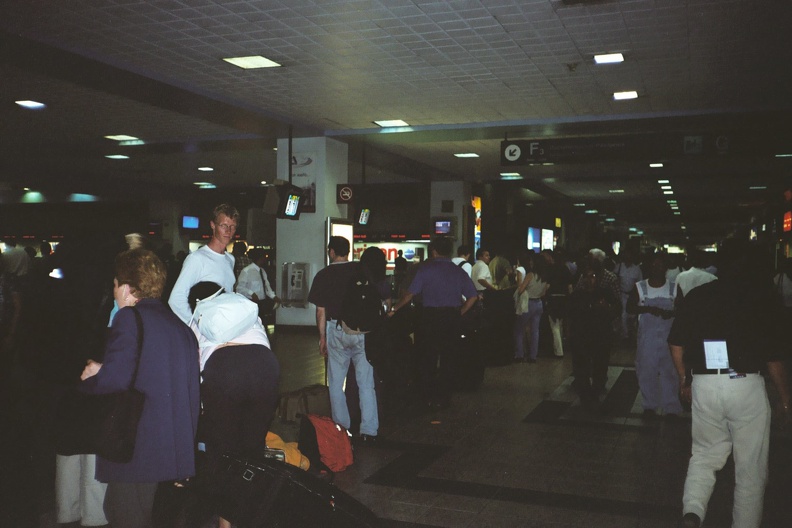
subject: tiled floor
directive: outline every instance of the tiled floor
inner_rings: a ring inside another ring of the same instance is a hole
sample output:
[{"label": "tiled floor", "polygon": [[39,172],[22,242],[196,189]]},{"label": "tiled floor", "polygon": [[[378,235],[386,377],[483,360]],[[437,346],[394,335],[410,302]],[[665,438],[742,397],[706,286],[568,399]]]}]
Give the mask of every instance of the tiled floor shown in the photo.
[{"label": "tiled floor", "polygon": [[[642,420],[636,377],[631,365],[633,350],[623,346],[612,354],[607,393],[598,412],[584,411],[570,389],[571,360],[542,356],[536,364],[515,364],[488,368],[479,391],[456,393],[451,408],[433,413],[421,406],[414,390],[400,391],[381,416],[380,441],[376,446],[357,448],[355,465],[336,476],[336,484],[374,510],[388,527],[620,527],[641,528],[674,527],[680,515],[682,490],[690,444],[690,418]],[[277,331],[273,336],[273,347],[282,364],[281,392],[324,381],[324,371],[315,331]],[[772,438],[770,480],[765,505],[764,527],[785,528],[792,525],[788,503],[792,486],[792,439],[775,431]],[[733,473],[729,463],[720,474],[705,527],[729,527]],[[45,492],[38,504],[39,526],[52,526],[52,497]],[[296,425],[278,422],[272,427],[287,440],[296,433]]]}]

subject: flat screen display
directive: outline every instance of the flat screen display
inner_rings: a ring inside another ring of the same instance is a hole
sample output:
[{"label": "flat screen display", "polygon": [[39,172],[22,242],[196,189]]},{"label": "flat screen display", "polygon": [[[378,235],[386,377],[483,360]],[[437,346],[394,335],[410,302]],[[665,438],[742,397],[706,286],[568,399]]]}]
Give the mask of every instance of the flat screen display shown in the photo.
[{"label": "flat screen display", "polygon": [[299,219],[302,208],[306,200],[302,193],[302,190],[295,186],[291,185],[283,185],[278,188],[278,192],[280,197],[278,209],[276,216],[277,218],[295,220]]},{"label": "flat screen display", "polygon": [[547,249],[552,250],[554,249],[554,234],[553,230],[549,229],[541,229],[541,249],[543,250]]},{"label": "flat screen display", "polygon": [[182,216],[182,229],[198,229],[200,223],[198,217],[192,216]]},{"label": "flat screen display", "polygon": [[541,251],[541,229],[533,227],[528,227],[527,232],[527,241],[526,245],[527,249],[533,250],[537,252]]},{"label": "flat screen display", "polygon": [[362,208],[358,217],[358,224],[362,226],[364,226],[368,224],[371,212],[372,211],[368,208]]}]

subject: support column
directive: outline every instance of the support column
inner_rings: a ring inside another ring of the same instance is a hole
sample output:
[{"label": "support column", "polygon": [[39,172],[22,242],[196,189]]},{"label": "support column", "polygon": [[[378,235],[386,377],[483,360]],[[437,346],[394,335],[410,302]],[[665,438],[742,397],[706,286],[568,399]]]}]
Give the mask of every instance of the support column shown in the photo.
[{"label": "support column", "polygon": [[[430,211],[430,217],[453,217],[456,228],[453,234],[455,240],[454,257],[457,246],[466,243],[472,245],[473,240],[465,240],[465,230],[466,222],[471,221],[468,217],[468,208],[471,197],[471,185],[462,181],[438,181],[431,182]],[[444,207],[450,206],[450,211],[444,212]]]},{"label": "support column", "polygon": [[[327,217],[348,218],[347,205],[336,205],[336,184],[348,183],[348,145],[327,137],[294,139],[292,143],[292,154],[299,164],[304,164],[310,159],[310,165],[297,166],[293,167],[293,174],[304,173],[315,179],[315,212],[303,212],[298,221],[278,219],[276,227],[277,253],[277,280],[280,294],[283,283],[282,271],[284,262],[301,262],[310,263],[309,276],[311,284],[317,272],[325,266],[326,251],[325,232],[325,222]],[[309,303],[306,308],[282,307],[277,310],[276,321],[278,325],[300,325],[315,326],[315,307]],[[288,181],[289,157],[288,139],[280,139],[278,143],[277,164],[277,174],[279,179]],[[301,185],[304,178],[300,178],[295,184]]]}]

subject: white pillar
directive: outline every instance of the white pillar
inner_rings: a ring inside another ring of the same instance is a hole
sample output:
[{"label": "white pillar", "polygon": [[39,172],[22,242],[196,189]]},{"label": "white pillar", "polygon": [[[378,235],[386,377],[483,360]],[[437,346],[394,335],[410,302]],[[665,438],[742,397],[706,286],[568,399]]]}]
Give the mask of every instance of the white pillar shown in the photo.
[{"label": "white pillar", "polygon": [[[316,212],[303,212],[298,221],[278,219],[276,228],[277,238],[277,282],[281,288],[283,281],[282,274],[283,264],[287,262],[304,262],[310,264],[309,275],[311,283],[316,273],[324,267],[326,254],[325,223],[327,217],[347,218],[347,205],[336,205],[336,184],[348,183],[348,146],[344,143],[328,138],[295,138],[292,143],[292,155],[302,164],[310,157],[312,170],[301,170],[300,166],[293,169],[294,174],[300,172],[309,173],[315,178],[316,188]],[[282,307],[277,310],[276,322],[280,325],[315,325],[315,307],[309,303],[306,308]],[[277,174],[279,179],[288,180],[288,168],[289,156],[288,139],[280,139],[278,143],[277,164]]]}]

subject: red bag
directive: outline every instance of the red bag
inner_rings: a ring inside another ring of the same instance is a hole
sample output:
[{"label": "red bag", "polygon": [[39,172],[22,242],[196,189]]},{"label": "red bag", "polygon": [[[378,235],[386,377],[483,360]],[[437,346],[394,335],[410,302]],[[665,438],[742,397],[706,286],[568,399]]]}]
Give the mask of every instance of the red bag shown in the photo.
[{"label": "red bag", "polygon": [[308,414],[303,417],[299,434],[299,449],[311,462],[312,467],[323,467],[333,472],[343,471],[353,463],[352,447],[349,433],[345,428],[333,422],[330,417]]}]

